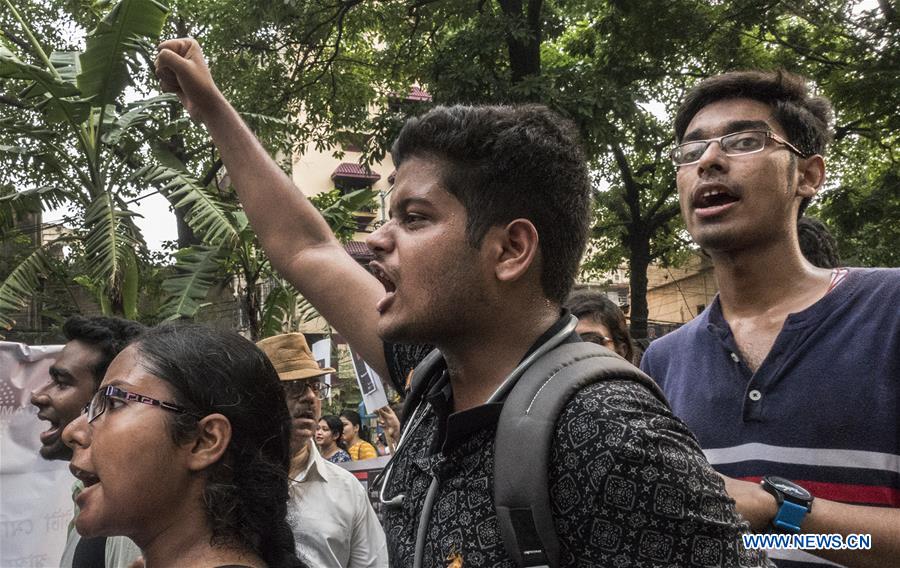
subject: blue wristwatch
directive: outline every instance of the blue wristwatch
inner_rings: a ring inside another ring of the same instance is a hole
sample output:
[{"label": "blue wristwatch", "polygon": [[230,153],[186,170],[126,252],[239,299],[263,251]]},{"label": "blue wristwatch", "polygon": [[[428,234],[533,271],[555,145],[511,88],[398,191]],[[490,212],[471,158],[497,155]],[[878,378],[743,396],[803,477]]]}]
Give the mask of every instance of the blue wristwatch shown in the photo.
[{"label": "blue wristwatch", "polygon": [[814,497],[804,488],[789,480],[775,476],[765,476],[761,482],[762,487],[776,498],[779,510],[772,522],[773,527],[777,530],[788,532],[797,533],[801,532],[801,524],[806,515],[810,512]]}]

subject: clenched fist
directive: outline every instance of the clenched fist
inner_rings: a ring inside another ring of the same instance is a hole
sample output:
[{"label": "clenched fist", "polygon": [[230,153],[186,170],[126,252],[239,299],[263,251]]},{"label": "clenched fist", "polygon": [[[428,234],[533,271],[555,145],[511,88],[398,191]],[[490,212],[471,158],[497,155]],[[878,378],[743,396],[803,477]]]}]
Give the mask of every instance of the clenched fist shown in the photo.
[{"label": "clenched fist", "polygon": [[155,62],[155,72],[161,84],[162,91],[175,93],[179,98],[192,119],[203,122],[209,110],[224,100],[211,75],[199,44],[191,37],[163,41],[158,47],[158,52]]}]

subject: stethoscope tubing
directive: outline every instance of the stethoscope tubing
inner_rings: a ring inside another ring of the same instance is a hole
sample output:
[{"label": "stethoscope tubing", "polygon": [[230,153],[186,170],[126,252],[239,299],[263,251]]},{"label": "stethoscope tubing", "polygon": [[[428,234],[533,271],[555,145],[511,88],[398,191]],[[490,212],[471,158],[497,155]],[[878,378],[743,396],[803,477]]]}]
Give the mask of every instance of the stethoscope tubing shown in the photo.
[{"label": "stethoscope tubing", "polygon": [[[485,404],[503,401],[522,374],[539,358],[562,343],[576,328],[578,321],[575,316],[569,315],[569,320],[559,331],[522,361],[516,367],[486,401]],[[417,405],[408,423],[409,427],[403,429],[395,452],[381,475],[376,478],[375,483],[381,483],[378,496],[380,503],[386,507],[401,507],[406,495],[402,493],[386,500],[384,494],[390,482],[394,463],[407,448],[406,442],[418,428],[426,415],[429,403]],[[439,483],[434,476],[429,487],[420,517],[415,546],[414,568],[421,568],[423,559],[425,538]]]}]

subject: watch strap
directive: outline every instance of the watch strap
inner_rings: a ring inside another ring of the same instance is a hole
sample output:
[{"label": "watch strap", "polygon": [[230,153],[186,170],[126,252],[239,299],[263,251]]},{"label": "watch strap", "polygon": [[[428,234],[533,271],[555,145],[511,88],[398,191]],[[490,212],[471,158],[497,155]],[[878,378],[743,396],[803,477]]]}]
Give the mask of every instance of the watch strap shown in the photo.
[{"label": "watch strap", "polygon": [[775,517],[771,523],[778,529],[795,533],[799,533],[801,529],[800,525],[810,508],[787,500],[783,500]]}]

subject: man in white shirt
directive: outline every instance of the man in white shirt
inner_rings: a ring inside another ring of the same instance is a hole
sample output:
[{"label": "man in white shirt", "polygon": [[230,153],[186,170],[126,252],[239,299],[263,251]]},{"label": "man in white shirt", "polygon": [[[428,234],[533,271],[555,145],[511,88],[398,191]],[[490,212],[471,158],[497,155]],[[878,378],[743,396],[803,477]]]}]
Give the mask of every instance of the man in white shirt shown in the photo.
[{"label": "man in white shirt", "polygon": [[289,521],[293,529],[298,556],[310,566],[343,568],[388,567],[388,557],[384,532],[360,482],[346,470],[322,458],[313,441],[323,400],[331,387],[321,380],[324,375],[335,372],[332,368],[319,368],[302,333],[290,333],[267,338],[257,344],[271,360],[282,381],[293,422],[290,475],[293,481],[288,511]]}]

